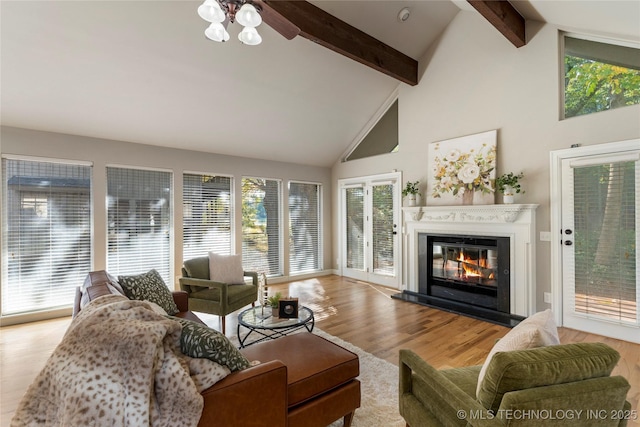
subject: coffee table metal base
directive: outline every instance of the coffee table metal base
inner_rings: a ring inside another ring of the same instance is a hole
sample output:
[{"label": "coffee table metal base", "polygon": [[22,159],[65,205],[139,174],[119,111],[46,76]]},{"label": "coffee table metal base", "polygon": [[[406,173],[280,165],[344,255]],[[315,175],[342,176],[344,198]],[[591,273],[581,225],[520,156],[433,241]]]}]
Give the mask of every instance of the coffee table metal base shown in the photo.
[{"label": "coffee table metal base", "polygon": [[[265,308],[264,313],[261,306],[245,310],[238,315],[237,336],[241,348],[254,344],[268,340],[273,340],[290,334],[304,327],[308,332],[312,332],[315,324],[314,314],[312,310],[303,306],[299,308],[298,318],[288,319],[279,319],[271,315],[271,308]],[[247,342],[250,336],[257,336],[257,339]],[[242,335],[242,328],[246,329],[246,334]]]}]

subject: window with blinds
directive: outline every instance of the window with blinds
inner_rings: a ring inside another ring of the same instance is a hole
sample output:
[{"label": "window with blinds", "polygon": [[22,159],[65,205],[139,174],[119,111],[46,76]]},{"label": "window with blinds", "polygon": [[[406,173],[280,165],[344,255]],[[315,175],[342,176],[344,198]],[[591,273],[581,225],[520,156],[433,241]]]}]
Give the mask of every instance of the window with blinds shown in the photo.
[{"label": "window with blinds", "polygon": [[322,264],[321,249],[321,220],[320,201],[321,185],[311,183],[289,182],[289,246],[290,250],[289,263],[289,274],[296,274],[320,270]]},{"label": "window with blinds", "polygon": [[394,211],[393,184],[377,184],[372,187],[372,221],[373,267],[373,272],[382,275],[395,276],[394,247]]},{"label": "window with blinds", "polygon": [[267,276],[282,276],[281,247],[281,185],[279,180],[275,180],[259,178],[242,178],[242,246],[243,266],[246,271],[264,272]]},{"label": "window with blinds", "polygon": [[70,306],[73,301],[75,289],[91,269],[91,166],[26,160],[2,159],[3,205],[2,309],[3,315],[24,313]]},{"label": "window with blinds", "polygon": [[108,245],[107,270],[113,275],[137,275],[153,269],[158,271],[167,285],[171,288],[173,283],[172,273],[171,241],[172,236],[171,221],[172,172],[107,167],[107,197]]},{"label": "window with blinds", "polygon": [[637,323],[638,300],[637,253],[638,236],[637,227],[637,187],[640,180],[640,174],[636,169],[636,161],[622,161],[610,163],[582,166],[578,164],[574,165],[575,291],[575,312],[624,323]]},{"label": "window with blinds", "polygon": [[233,211],[233,200],[231,191],[232,181],[231,177],[194,174],[183,174],[183,260],[206,256],[210,251],[222,255],[231,254],[232,225]]}]

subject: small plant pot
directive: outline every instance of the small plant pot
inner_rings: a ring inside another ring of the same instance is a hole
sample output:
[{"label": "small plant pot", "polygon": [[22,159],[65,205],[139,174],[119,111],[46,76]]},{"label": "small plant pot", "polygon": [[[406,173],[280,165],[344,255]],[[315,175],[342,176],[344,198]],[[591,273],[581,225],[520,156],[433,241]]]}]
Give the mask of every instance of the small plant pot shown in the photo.
[{"label": "small plant pot", "polygon": [[417,195],[415,194],[411,194],[407,195],[407,204],[409,207],[413,207],[417,205]]},{"label": "small plant pot", "polygon": [[513,188],[508,186],[505,186],[503,197],[503,203],[506,204],[513,204],[515,200],[515,192]]},{"label": "small plant pot", "polygon": [[271,307],[272,313],[272,317],[277,318],[279,317],[279,307]]}]

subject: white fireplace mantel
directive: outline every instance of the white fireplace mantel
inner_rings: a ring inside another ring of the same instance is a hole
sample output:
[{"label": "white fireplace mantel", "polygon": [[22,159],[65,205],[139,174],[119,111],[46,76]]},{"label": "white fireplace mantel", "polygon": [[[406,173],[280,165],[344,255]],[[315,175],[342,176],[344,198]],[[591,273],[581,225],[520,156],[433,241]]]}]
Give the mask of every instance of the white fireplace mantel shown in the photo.
[{"label": "white fireplace mantel", "polygon": [[407,273],[405,289],[418,292],[418,233],[455,234],[485,236],[510,237],[510,263],[511,269],[510,282],[510,301],[511,313],[525,317],[535,313],[535,250],[536,234],[535,213],[538,204],[498,204],[494,205],[448,206],[428,206],[403,208],[404,218],[404,247],[407,255],[405,269]]}]

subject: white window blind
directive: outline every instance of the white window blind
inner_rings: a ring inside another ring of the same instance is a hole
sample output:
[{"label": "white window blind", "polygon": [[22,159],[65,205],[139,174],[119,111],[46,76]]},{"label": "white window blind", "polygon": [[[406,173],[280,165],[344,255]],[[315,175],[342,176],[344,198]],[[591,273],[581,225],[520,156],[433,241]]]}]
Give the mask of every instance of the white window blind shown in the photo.
[{"label": "white window blind", "polygon": [[91,268],[91,166],[23,160],[2,159],[3,196],[2,301],[2,315],[23,313],[72,305],[76,286],[80,285]]},{"label": "white window blind", "polygon": [[373,213],[372,218],[373,269],[374,273],[390,276],[395,275],[394,252],[394,223],[393,184],[375,184],[372,188],[373,195],[372,204]]},{"label": "white window blind", "polygon": [[183,260],[205,256],[211,251],[221,255],[231,254],[232,223],[233,214],[231,191],[232,178],[228,177],[194,174],[183,174]]},{"label": "white window blind", "polygon": [[170,288],[172,283],[171,240],[171,216],[172,176],[171,172],[107,167],[108,254],[107,261],[107,270],[113,275],[134,275],[144,273],[152,269],[156,269]]},{"label": "white window blind", "polygon": [[636,169],[637,161],[624,161],[605,164],[579,167],[574,166],[575,287],[574,294],[574,311],[585,315],[590,318],[598,318],[621,323],[638,324],[638,307],[639,283],[637,275],[637,248],[638,240],[637,221],[638,215],[636,211],[638,204],[637,188],[640,175]]},{"label": "white window blind", "polygon": [[282,275],[281,248],[281,188],[280,181],[260,178],[242,178],[242,246],[243,266],[246,271],[254,271],[263,272],[268,276],[277,276]]},{"label": "white window blind", "polygon": [[290,265],[289,274],[297,274],[320,270],[322,263],[321,252],[320,199],[321,185],[311,183],[289,182],[289,242],[290,252],[289,261]]},{"label": "white window blind", "polygon": [[346,264],[347,268],[359,270],[364,270],[364,189],[361,187],[346,188],[346,252]]}]

